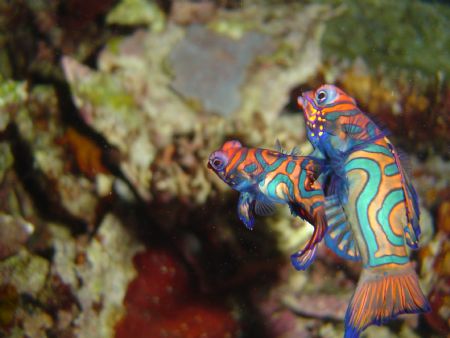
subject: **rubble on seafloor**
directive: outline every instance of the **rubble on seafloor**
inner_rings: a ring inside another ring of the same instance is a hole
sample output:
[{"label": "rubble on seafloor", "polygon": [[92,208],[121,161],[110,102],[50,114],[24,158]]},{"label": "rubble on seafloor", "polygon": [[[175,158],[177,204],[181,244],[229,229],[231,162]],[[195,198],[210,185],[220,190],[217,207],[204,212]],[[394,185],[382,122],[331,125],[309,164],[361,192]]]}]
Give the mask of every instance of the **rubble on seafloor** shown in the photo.
[{"label": "rubble on seafloor", "polygon": [[[442,145],[429,138],[421,123],[425,121],[439,139],[447,137],[448,85],[442,79],[436,90],[432,81],[413,81],[400,77],[394,82],[387,71],[371,72],[373,60],[337,61],[329,55],[335,34],[327,35],[324,55],[323,34],[352,11],[329,4],[281,4],[277,2],[208,2],[172,1],[171,9],[147,0],[93,1],[92,7],[74,0],[61,7],[26,1],[22,9],[0,24],[20,28],[12,34],[23,36],[19,42],[1,33],[0,44],[24,50],[30,55],[10,62],[4,49],[0,51],[0,66],[7,65],[10,71],[0,73],[18,79],[28,73],[31,81],[0,79],[0,336],[15,337],[135,337],[342,337],[344,313],[360,272],[360,265],[339,259],[321,244],[314,264],[305,272],[294,271],[287,258],[309,238],[312,226],[291,216],[287,208],[280,209],[273,217],[258,218],[255,230],[248,233],[235,214],[237,196],[205,168],[209,153],[228,139],[238,138],[244,145],[273,148],[277,138],[286,149],[298,147],[304,155],[312,150],[306,141],[302,114],[292,112],[293,95],[322,81],[338,83],[393,131],[393,137],[411,151],[422,150],[411,156],[411,174],[422,201],[422,248],[414,255],[423,289],[429,296],[433,311],[420,320],[417,315],[406,316],[386,326],[367,328],[365,337],[419,337],[427,329],[435,338],[448,332],[449,300],[448,296],[449,168]],[[21,18],[37,16],[37,32],[45,38],[35,46]],[[0,4],[5,13],[13,13],[10,4]],[[86,15],[67,14],[77,8]],[[56,25],[58,15],[69,19]],[[400,128],[411,126],[406,136]]]}]

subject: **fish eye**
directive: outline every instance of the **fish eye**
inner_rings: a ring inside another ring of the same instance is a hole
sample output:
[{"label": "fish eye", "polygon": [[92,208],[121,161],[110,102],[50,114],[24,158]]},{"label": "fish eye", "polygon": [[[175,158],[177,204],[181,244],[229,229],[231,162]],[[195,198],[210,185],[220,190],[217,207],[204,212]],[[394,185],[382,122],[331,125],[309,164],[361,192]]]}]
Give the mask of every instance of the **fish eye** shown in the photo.
[{"label": "fish eye", "polygon": [[327,96],[327,94],[325,90],[323,90],[319,91],[316,95],[316,98],[318,103],[321,103],[326,100]]},{"label": "fish eye", "polygon": [[216,151],[210,155],[209,160],[208,162],[210,167],[216,171],[223,171],[226,166],[228,162],[227,156],[222,152],[220,151]]},{"label": "fish eye", "polygon": [[227,158],[226,158],[223,153],[217,152],[211,156],[209,162],[211,167],[218,171],[222,171],[226,165],[227,163]]},{"label": "fish eye", "polygon": [[214,159],[213,159],[212,163],[214,167],[218,168],[222,166],[223,162],[221,159],[217,158],[216,158]]}]

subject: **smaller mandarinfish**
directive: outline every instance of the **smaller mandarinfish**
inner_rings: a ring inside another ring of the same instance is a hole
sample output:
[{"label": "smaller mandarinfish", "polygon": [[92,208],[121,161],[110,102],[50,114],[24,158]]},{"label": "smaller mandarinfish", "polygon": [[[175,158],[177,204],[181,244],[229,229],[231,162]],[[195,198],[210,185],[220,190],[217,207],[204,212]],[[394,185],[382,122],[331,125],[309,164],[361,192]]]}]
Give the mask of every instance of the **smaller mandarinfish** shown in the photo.
[{"label": "smaller mandarinfish", "polygon": [[304,219],[314,226],[313,235],[303,249],[291,255],[291,261],[296,270],[305,270],[312,262],[316,253],[317,245],[322,239],[326,231],[326,219],[324,207],[324,196],[320,183],[316,180],[319,175],[320,164],[311,157],[298,156],[292,153],[289,155],[281,152],[257,148],[244,148],[239,141],[233,140],[225,143],[221,148],[210,155],[208,163],[208,168],[212,169],[221,179],[240,194],[238,205],[238,216],[248,229],[252,229],[254,224],[254,215],[270,215],[274,209],[274,203],[288,204],[292,214]]}]

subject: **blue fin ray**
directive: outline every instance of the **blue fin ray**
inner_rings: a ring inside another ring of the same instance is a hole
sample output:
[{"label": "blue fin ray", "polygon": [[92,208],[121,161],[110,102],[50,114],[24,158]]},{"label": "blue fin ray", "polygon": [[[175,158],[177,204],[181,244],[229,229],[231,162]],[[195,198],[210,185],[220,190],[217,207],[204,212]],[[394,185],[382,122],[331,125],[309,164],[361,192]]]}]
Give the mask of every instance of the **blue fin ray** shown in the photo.
[{"label": "blue fin ray", "polygon": [[302,155],[301,154],[300,150],[296,147],[292,148],[292,149],[289,154],[282,146],[281,143],[278,138],[275,143],[275,149],[276,151],[281,153],[285,155],[296,156]]},{"label": "blue fin ray", "polygon": [[254,225],[254,207],[255,201],[254,197],[251,193],[247,192],[242,192],[240,195],[238,203],[238,214],[239,218],[244,224],[248,229],[252,230]]},{"label": "blue fin ray", "polygon": [[328,247],[339,256],[345,259],[356,261],[361,259],[359,252],[357,248],[353,234],[344,211],[337,196],[333,195],[325,198],[325,213],[327,220],[328,230],[325,236],[325,242]]},{"label": "blue fin ray", "polygon": [[309,249],[302,250],[296,253],[291,255],[291,262],[293,266],[294,266],[296,270],[306,270],[311,264],[314,260],[316,254],[317,246],[316,244]]},{"label": "blue fin ray", "polygon": [[257,198],[255,204],[255,211],[257,215],[264,216],[268,216],[272,215],[275,211],[275,207],[273,203],[270,201],[266,199],[261,199]]}]

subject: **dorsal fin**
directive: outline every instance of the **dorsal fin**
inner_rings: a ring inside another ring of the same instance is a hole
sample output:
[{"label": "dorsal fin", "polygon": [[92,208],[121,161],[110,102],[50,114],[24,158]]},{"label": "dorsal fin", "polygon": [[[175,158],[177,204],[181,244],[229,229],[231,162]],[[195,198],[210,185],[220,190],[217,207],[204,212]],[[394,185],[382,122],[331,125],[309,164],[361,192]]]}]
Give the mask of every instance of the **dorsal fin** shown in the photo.
[{"label": "dorsal fin", "polygon": [[408,246],[414,249],[418,249],[418,241],[421,233],[419,221],[420,213],[419,205],[418,200],[418,196],[414,188],[411,183],[409,178],[405,170],[402,166],[400,159],[400,155],[398,152],[387,138],[385,138],[389,149],[393,156],[400,173],[405,200],[407,224],[404,228],[405,239]]},{"label": "dorsal fin", "polygon": [[276,151],[286,155],[294,156],[298,156],[301,154],[300,150],[296,147],[292,148],[292,149],[289,154],[284,148],[283,148],[279,139],[276,139],[275,145],[275,149]]},{"label": "dorsal fin", "polygon": [[301,152],[299,148],[297,147],[293,147],[291,150],[290,155],[293,156],[300,156],[301,154]]},{"label": "dorsal fin", "polygon": [[347,218],[337,196],[333,195],[325,198],[325,212],[328,226],[328,230],[325,236],[325,242],[328,247],[339,256],[345,259],[356,261],[361,259],[359,252],[354,239],[353,233],[347,220]]},{"label": "dorsal fin", "polygon": [[396,150],[399,158],[399,160],[407,176],[411,176],[412,168],[410,159],[407,153],[402,149],[398,147],[395,147]]},{"label": "dorsal fin", "polygon": [[277,152],[284,153],[284,149],[283,149],[279,140],[280,139],[276,139],[275,144],[275,149]]}]

